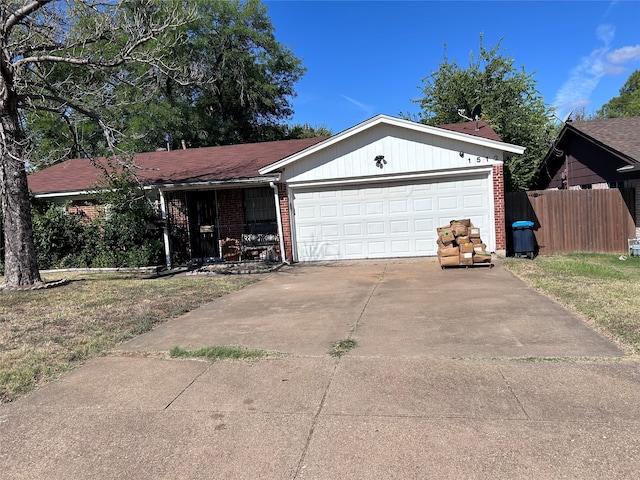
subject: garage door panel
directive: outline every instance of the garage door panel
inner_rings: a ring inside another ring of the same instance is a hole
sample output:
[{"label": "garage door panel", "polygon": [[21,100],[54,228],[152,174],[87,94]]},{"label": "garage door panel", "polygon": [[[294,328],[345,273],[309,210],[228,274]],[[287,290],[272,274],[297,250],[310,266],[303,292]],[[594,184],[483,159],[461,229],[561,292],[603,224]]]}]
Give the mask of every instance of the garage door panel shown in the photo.
[{"label": "garage door panel", "polygon": [[390,201],[389,206],[389,210],[391,214],[403,213],[407,213],[409,210],[408,204],[408,200],[404,199],[400,200],[396,200]]},{"label": "garage door panel", "polygon": [[390,224],[390,233],[391,235],[409,233],[409,221],[407,220],[403,220],[399,221],[391,221]]},{"label": "garage door panel", "polygon": [[348,241],[345,245],[345,252],[348,258],[361,258],[363,254],[363,246],[361,242],[353,243],[348,243]]},{"label": "garage door panel", "polygon": [[430,198],[423,199],[415,199],[413,202],[413,208],[414,212],[423,212],[425,213],[433,211],[433,200]]},{"label": "garage door panel", "polygon": [[351,203],[343,205],[343,215],[346,216],[360,216],[361,212],[361,204],[356,204]]},{"label": "garage door panel", "polygon": [[384,214],[384,206],[383,202],[373,202],[369,201],[365,203],[365,210],[367,215],[379,215]]},{"label": "garage door panel", "polygon": [[309,206],[307,207],[300,207],[296,209],[296,215],[302,220],[310,219],[314,219],[316,216],[315,210],[316,210],[315,206]]},{"label": "garage door panel", "polygon": [[344,224],[344,233],[346,237],[353,236],[361,236],[363,231],[361,223],[346,223],[348,224]]},{"label": "garage door panel", "polygon": [[315,240],[319,238],[319,236],[317,233],[317,227],[314,225],[304,225],[299,227],[298,234],[299,239],[304,240],[310,239]]},{"label": "garage door panel", "polygon": [[376,235],[385,234],[385,222],[367,222],[366,226],[366,230],[369,235]]},{"label": "garage door panel", "polygon": [[434,226],[433,220],[429,219],[421,218],[423,219],[418,219],[414,220],[414,233],[425,233],[434,231],[438,227]]},{"label": "garage door panel", "polygon": [[391,247],[392,251],[393,252],[398,255],[405,254],[405,255],[410,253],[410,242],[407,240],[400,240],[396,241],[392,241],[391,243]]},{"label": "garage door panel", "polygon": [[483,208],[485,201],[484,203],[485,198],[481,195],[465,195],[463,198],[463,206],[465,209],[474,208]]},{"label": "garage door panel", "polygon": [[299,261],[314,260],[351,259],[435,255],[437,251],[436,238],[436,228],[458,218],[471,218],[476,226],[480,227],[483,240],[488,244],[493,245],[488,230],[491,219],[488,209],[491,204],[489,200],[490,184],[488,176],[476,179],[433,182],[411,182],[363,186],[346,186],[314,191],[293,189],[293,197],[297,255]]},{"label": "garage door panel", "polygon": [[322,238],[336,239],[340,237],[340,230],[339,225],[335,224],[331,225],[325,225],[321,226],[321,232]]},{"label": "garage door panel", "polygon": [[384,241],[369,241],[367,242],[368,252],[373,256],[386,254],[387,250],[386,245]]},{"label": "garage door panel", "polygon": [[440,211],[445,210],[458,210],[459,206],[459,200],[460,200],[458,196],[443,196],[438,198],[438,208]]},{"label": "garage door panel", "polygon": [[322,205],[320,208],[320,216],[322,219],[331,218],[336,218],[338,215],[338,207],[335,203],[330,205]]}]

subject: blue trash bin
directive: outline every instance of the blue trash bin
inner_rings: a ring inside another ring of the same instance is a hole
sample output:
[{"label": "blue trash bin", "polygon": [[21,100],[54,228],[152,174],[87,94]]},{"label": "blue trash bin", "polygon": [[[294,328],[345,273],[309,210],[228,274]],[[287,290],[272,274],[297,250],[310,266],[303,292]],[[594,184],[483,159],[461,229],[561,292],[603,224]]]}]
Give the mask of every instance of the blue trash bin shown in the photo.
[{"label": "blue trash bin", "polygon": [[531,259],[534,259],[535,243],[535,239],[533,229],[534,223],[531,221],[517,221],[512,223],[513,241],[513,250],[515,256],[525,256]]}]

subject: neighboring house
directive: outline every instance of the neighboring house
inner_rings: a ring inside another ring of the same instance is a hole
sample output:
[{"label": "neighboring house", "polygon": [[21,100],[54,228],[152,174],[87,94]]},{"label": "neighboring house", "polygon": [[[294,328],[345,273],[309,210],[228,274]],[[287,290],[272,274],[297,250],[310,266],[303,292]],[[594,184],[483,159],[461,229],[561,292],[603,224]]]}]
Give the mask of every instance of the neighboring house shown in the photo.
[{"label": "neighboring house", "polygon": [[[285,259],[295,261],[374,258],[436,255],[436,228],[458,218],[470,218],[481,230],[482,238],[491,251],[505,251],[503,162],[506,156],[524,153],[524,148],[502,142],[485,122],[449,125],[437,128],[381,114],[331,137],[145,153],[134,156],[140,179],[158,203],[168,221],[164,231],[167,259],[238,258],[225,250],[230,243],[253,253],[264,243],[275,243]],[[29,186],[36,196],[71,203],[91,213],[91,192],[101,173],[88,159],[67,161],[30,175]]]},{"label": "neighboring house", "polygon": [[566,122],[544,159],[537,184],[537,189],[584,189],[635,188],[636,228],[640,227],[640,117],[620,118]]}]

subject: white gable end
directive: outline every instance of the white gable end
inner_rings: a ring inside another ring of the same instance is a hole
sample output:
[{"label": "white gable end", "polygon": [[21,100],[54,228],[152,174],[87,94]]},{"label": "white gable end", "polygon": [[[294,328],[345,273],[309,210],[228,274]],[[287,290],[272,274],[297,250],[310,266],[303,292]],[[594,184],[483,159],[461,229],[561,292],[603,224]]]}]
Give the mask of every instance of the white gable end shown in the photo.
[{"label": "white gable end", "polygon": [[[503,152],[498,141],[495,148],[464,141],[465,135],[457,135],[463,139],[440,136],[382,123],[310,153],[283,167],[281,178],[289,184],[315,182],[327,180],[368,179],[402,175],[440,173],[445,176],[448,171],[471,170],[479,168],[486,168],[503,162]],[[384,162],[376,163],[376,157],[384,156]]]}]

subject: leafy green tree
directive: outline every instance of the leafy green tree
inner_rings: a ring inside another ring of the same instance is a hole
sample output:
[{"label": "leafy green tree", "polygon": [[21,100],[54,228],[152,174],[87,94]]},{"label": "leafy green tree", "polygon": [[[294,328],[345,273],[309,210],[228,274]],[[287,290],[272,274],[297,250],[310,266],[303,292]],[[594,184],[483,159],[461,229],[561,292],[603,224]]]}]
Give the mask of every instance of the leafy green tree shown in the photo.
[{"label": "leafy green tree", "polygon": [[[141,152],[164,148],[196,147],[279,139],[284,137],[286,130],[282,124],[293,113],[290,101],[295,95],[294,86],[305,71],[299,59],[287,48],[276,40],[266,7],[258,0],[197,0],[188,3],[195,15],[174,33],[181,41],[167,44],[163,57],[171,59],[171,68],[150,68],[147,64],[129,65],[125,74],[112,83],[113,93],[106,104],[103,95],[94,96],[93,103],[107,107],[101,110],[105,120],[124,135],[118,146],[128,151]],[[44,140],[39,149],[41,158],[49,157],[53,146],[66,146],[66,158],[80,155],[84,152],[90,156],[103,154],[106,146],[98,130],[83,119],[72,119],[66,124],[58,116],[38,114],[40,121],[31,123],[33,133]],[[131,79],[144,79],[145,90],[131,85]]]},{"label": "leafy green tree", "polygon": [[613,98],[599,109],[596,113],[597,118],[612,118],[640,116],[640,70],[635,70],[627,80],[619,92],[619,96]]},{"label": "leafy green tree", "polygon": [[306,138],[325,137],[329,137],[333,135],[333,131],[324,125],[321,125],[314,127],[307,123],[303,124],[297,124],[285,127],[282,137],[284,139],[299,139]]},{"label": "leafy green tree", "polygon": [[[43,140],[48,134],[33,132],[39,114],[53,114],[58,121],[49,132],[61,125],[74,125],[79,118],[86,118],[94,124],[106,152],[116,152],[118,136],[117,125],[109,124],[110,117],[103,115],[104,108],[117,102],[116,92],[121,84],[138,87],[147,83],[148,77],[136,75],[137,69],[127,68],[133,65],[145,65],[147,71],[179,72],[179,67],[171,66],[171,58],[162,56],[180,40],[180,29],[190,18],[190,11],[183,3],[164,0],[73,0],[3,0],[0,5],[0,137],[0,207],[3,212],[5,267],[4,285],[12,287],[41,283],[37,262],[26,173],[27,164],[32,165],[35,157],[33,140]],[[72,138],[80,130],[70,130]]]},{"label": "leafy green tree", "polygon": [[481,104],[483,118],[505,142],[526,147],[525,154],[507,159],[505,163],[506,188],[512,191],[525,190],[533,184],[540,163],[546,153],[553,134],[552,111],[546,107],[533,76],[521,68],[514,67],[514,60],[499,53],[500,43],[490,50],[484,47],[481,34],[478,58],[471,53],[467,69],[460,66],[455,60],[451,61],[445,54],[444,59],[437,70],[423,80],[423,97],[415,102],[423,109],[416,120],[432,126],[466,121],[457,111],[464,111],[466,116],[470,116],[475,105]]}]

